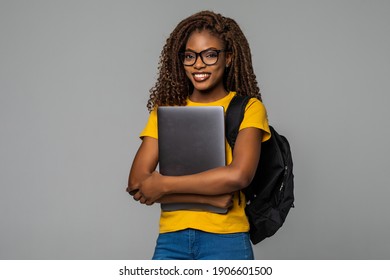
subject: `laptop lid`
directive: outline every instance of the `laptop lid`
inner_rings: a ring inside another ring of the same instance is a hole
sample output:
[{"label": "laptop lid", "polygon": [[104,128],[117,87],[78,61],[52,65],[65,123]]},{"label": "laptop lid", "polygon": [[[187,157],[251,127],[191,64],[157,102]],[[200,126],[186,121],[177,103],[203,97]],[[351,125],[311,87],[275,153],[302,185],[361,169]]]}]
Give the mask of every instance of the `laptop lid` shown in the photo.
[{"label": "laptop lid", "polygon": [[[225,150],[225,129],[224,110],[222,106],[163,106],[158,108],[158,132],[159,154],[159,170],[162,175],[168,175],[175,176],[195,174],[201,172],[214,168],[226,165]],[[161,204],[163,211],[185,210],[208,211],[219,213],[226,213],[227,210],[208,205],[192,203],[176,203],[172,204]]]}]

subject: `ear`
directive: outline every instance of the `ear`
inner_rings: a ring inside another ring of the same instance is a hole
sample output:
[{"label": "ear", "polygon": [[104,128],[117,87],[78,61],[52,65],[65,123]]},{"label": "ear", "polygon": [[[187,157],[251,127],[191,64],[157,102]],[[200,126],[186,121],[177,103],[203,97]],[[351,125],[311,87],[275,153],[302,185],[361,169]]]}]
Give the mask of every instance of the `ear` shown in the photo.
[{"label": "ear", "polygon": [[225,61],[226,67],[232,66],[231,65],[233,58],[233,53],[231,52],[226,52],[225,55]]}]

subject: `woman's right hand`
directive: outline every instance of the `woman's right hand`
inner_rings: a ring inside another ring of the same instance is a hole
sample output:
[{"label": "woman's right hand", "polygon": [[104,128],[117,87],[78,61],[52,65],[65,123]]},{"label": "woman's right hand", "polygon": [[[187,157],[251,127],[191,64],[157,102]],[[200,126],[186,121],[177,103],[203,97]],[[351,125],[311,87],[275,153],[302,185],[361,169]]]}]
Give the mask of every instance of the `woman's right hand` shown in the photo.
[{"label": "woman's right hand", "polygon": [[233,194],[229,193],[231,194],[225,194],[213,196],[207,196],[205,197],[206,201],[205,203],[216,207],[221,208],[227,209],[231,207],[233,204]]}]

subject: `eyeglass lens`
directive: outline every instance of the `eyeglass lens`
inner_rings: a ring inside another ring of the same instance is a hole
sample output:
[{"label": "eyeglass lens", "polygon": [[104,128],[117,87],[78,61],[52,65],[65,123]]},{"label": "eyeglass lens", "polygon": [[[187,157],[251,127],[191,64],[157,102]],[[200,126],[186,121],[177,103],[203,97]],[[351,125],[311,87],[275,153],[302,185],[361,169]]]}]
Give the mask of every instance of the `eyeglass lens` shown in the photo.
[{"label": "eyeglass lens", "polygon": [[183,65],[190,66],[194,65],[197,59],[198,55],[200,56],[204,64],[208,65],[212,65],[216,63],[218,61],[218,57],[219,51],[215,50],[206,50],[199,53],[197,53],[189,51],[185,51],[182,56]]}]

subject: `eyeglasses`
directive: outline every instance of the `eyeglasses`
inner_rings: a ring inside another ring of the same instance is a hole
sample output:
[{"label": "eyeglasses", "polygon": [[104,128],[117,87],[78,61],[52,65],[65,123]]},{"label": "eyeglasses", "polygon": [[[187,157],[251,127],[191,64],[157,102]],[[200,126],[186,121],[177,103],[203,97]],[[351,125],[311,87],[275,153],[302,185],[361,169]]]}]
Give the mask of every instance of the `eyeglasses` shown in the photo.
[{"label": "eyeglasses", "polygon": [[196,62],[198,58],[198,56],[200,56],[202,61],[205,65],[210,66],[216,64],[218,61],[220,51],[221,52],[225,52],[226,50],[221,49],[223,50],[206,49],[208,50],[204,50],[199,53],[191,51],[188,51],[180,52],[179,55],[182,62],[185,66],[193,66]]}]

